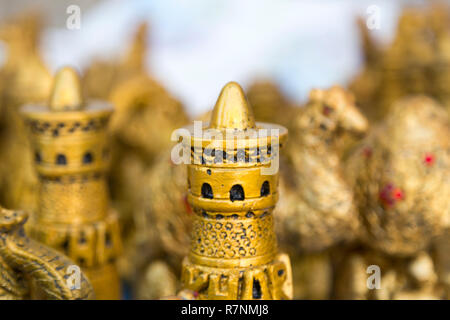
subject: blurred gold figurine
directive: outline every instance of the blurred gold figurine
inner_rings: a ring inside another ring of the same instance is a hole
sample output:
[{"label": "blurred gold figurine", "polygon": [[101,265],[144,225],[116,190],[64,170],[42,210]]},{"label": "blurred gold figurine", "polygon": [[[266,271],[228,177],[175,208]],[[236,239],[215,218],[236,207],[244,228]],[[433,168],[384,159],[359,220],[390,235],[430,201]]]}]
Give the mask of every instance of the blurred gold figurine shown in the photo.
[{"label": "blurred gold figurine", "polygon": [[31,133],[35,164],[40,179],[40,191],[38,208],[30,227],[30,235],[40,241],[65,253],[83,268],[92,283],[98,299],[120,299],[120,284],[115,262],[121,248],[120,233],[117,215],[109,209],[107,185],[104,173],[109,154],[106,142],[106,131],[109,118],[113,110],[112,106],[103,102],[85,103],[82,96],[79,76],[73,69],[65,67],[56,75],[48,107],[43,105],[28,105],[22,110]]},{"label": "blurred gold figurine", "polygon": [[0,300],[13,300],[34,298],[47,299],[62,299],[66,300],[81,299],[93,299],[94,293],[91,285],[87,280],[81,272],[78,287],[75,279],[71,279],[71,275],[76,275],[77,266],[62,254],[27,237],[24,230],[24,225],[28,218],[26,212],[6,210],[0,207]]},{"label": "blurred gold figurine", "polygon": [[272,211],[278,199],[278,167],[274,165],[279,156],[278,149],[287,137],[287,129],[277,125],[255,122],[253,114],[242,89],[237,83],[231,82],[224,87],[213,110],[211,120],[203,136],[198,135],[196,126],[190,127],[191,162],[188,166],[188,200],[194,213],[190,252],[183,262],[182,271],[182,280],[183,288],[195,291],[200,299],[292,299],[292,277],[289,257],[285,254],[278,254],[276,236],[274,231]]},{"label": "blurred gold figurine", "polygon": [[350,88],[355,95],[357,102],[366,116],[373,122],[383,120],[389,113],[394,102],[401,98],[410,95],[423,94],[434,98],[444,107],[450,110],[450,94],[448,85],[450,78],[450,6],[445,2],[428,1],[426,6],[416,7],[409,7],[404,10],[399,18],[396,32],[392,42],[385,49],[374,40],[363,19],[359,19],[359,27],[361,34],[365,64],[361,72],[350,84]]},{"label": "blurred gold figurine", "polygon": [[[345,175],[353,188],[361,222],[360,240],[364,247],[356,248],[340,255],[341,262],[335,263],[336,277],[336,296],[341,299],[444,299],[449,292],[448,234],[450,206],[450,124],[445,109],[429,97],[418,95],[401,99],[391,106],[391,110],[382,122],[374,126],[361,144],[350,153],[345,165]],[[371,291],[367,286],[367,268],[370,264],[381,267],[381,289]],[[436,242],[438,236],[443,236],[440,242]]]},{"label": "blurred gold figurine", "polygon": [[19,111],[21,105],[42,101],[48,97],[52,83],[52,76],[40,55],[39,45],[43,27],[43,17],[34,13],[25,13],[0,26],[0,39],[6,46],[4,62],[0,68],[0,204],[10,208],[19,208],[31,212],[36,208],[38,180],[33,168],[33,159],[26,130]]}]

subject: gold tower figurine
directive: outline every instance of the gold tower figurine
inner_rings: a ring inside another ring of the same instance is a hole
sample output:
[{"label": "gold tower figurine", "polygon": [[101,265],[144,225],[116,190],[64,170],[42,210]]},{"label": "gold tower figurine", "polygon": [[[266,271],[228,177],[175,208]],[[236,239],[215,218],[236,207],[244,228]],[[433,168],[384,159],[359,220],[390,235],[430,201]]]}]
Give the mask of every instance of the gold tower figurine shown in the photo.
[{"label": "gold tower figurine", "polygon": [[[37,242],[27,237],[24,231],[24,225],[28,218],[26,212],[6,210],[0,207],[0,300],[13,300],[34,298],[66,300],[81,299],[93,299],[94,293],[91,284],[81,272],[78,285],[76,279],[72,280],[70,276],[74,274],[76,265],[60,253]],[[38,292],[39,296],[33,296],[31,292]]]},{"label": "gold tower figurine", "polygon": [[[205,129],[205,137],[197,135],[195,126],[190,128],[191,161],[188,167],[188,199],[193,211],[193,227],[190,252],[183,262],[182,269],[182,280],[183,288],[195,291],[199,299],[292,299],[292,279],[290,261],[288,255],[277,253],[277,243],[274,229],[272,212],[277,200],[278,171],[264,173],[279,157],[278,149],[287,136],[287,130],[281,126],[264,123],[256,123],[253,114],[242,89],[237,83],[230,82],[223,89],[214,108],[209,125]],[[260,129],[266,129],[271,134],[262,135]],[[206,138],[207,133],[212,133],[216,138]],[[234,139],[227,136],[230,132],[234,134]],[[274,129],[279,131],[274,135]],[[222,135],[219,139],[216,134]]]},{"label": "gold tower figurine", "polygon": [[65,253],[83,268],[92,283],[98,299],[120,299],[120,284],[115,262],[121,248],[120,233],[117,215],[110,210],[105,172],[109,153],[106,140],[108,120],[113,110],[111,105],[98,101],[87,104],[83,99],[79,77],[73,69],[66,67],[57,72],[48,107],[41,105],[31,105],[23,108],[26,123],[31,132],[35,164],[40,179],[40,191],[38,208],[30,227],[31,236],[44,243]]}]

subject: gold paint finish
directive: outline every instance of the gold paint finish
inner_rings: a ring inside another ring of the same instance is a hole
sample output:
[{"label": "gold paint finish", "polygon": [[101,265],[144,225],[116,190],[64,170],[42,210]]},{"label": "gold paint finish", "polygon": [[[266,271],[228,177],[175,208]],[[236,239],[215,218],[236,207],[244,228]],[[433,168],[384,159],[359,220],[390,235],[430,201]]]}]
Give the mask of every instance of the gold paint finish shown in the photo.
[{"label": "gold paint finish", "polygon": [[311,91],[309,100],[297,115],[293,117],[290,132],[291,141],[285,150],[287,172],[283,172],[280,188],[282,192],[277,210],[279,234],[287,240],[283,242],[292,248],[293,252],[297,252],[302,254],[323,251],[334,246],[353,241],[357,236],[360,227],[353,189],[343,172],[343,164],[340,154],[343,146],[340,134],[344,133],[351,137],[355,137],[364,133],[368,126],[367,121],[355,105],[352,94],[337,85],[328,89],[322,90],[315,89]]},{"label": "gold paint finish", "polygon": [[350,155],[346,165],[346,177],[352,182],[359,211],[365,229],[363,240],[369,246],[385,254],[402,257],[416,255],[420,250],[425,250],[448,228],[450,196],[450,127],[446,111],[436,101],[424,96],[413,96],[400,100],[392,106],[392,110],[385,120],[373,129],[370,133]]},{"label": "gold paint finish", "polygon": [[0,39],[5,45],[5,58],[0,69],[0,94],[1,98],[0,111],[0,203],[6,207],[13,208],[19,208],[31,212],[36,208],[38,179],[32,165],[32,155],[23,121],[19,112],[19,107],[26,103],[32,103],[48,99],[53,78],[42,58],[39,51],[39,44],[44,25],[43,16],[30,11],[13,18],[5,23],[0,23]]},{"label": "gold paint finish", "polygon": [[91,299],[95,296],[91,285],[85,276],[81,272],[80,288],[73,288],[68,276],[72,274],[70,267],[76,265],[62,254],[39,243],[27,237],[23,227],[28,218],[26,213],[7,210],[0,207],[0,300],[39,298],[40,299]]},{"label": "gold paint finish", "polygon": [[52,111],[80,110],[83,105],[82,99],[81,86],[79,76],[73,68],[67,67],[63,67],[57,74],[54,81],[54,85],[51,93],[49,105]]},{"label": "gold paint finish", "polygon": [[210,128],[223,129],[238,129],[243,130],[255,127],[255,122],[252,110],[249,107],[247,99],[240,85],[235,82],[230,82],[223,88],[214,108],[211,118],[210,124]]},{"label": "gold paint finish", "polygon": [[450,94],[448,85],[450,73],[450,6],[444,1],[434,1],[425,6],[409,7],[404,9],[399,18],[397,27],[391,44],[380,46],[372,36],[372,32],[367,28],[365,19],[361,19],[359,24],[365,64],[361,71],[351,82],[349,86],[354,93],[358,104],[367,117],[373,122],[378,122],[384,119],[392,110],[393,103],[406,96],[421,94],[433,97],[448,111],[450,110]]},{"label": "gold paint finish", "polygon": [[79,264],[91,280],[98,299],[120,299],[119,279],[115,265],[115,261],[121,250],[120,232],[116,213],[110,210],[105,174],[109,156],[106,133],[107,125],[113,110],[112,106],[96,101],[83,105],[79,76],[72,68],[62,68],[56,76],[49,107],[37,105],[25,106],[22,111],[25,117],[25,121],[31,132],[35,166],[40,182],[40,189],[38,209],[30,227],[31,235],[40,241],[65,253]]},{"label": "gold paint finish", "polygon": [[[287,129],[269,124],[255,123],[252,111],[241,88],[237,83],[231,82],[224,87],[213,111],[209,128],[218,130],[223,133],[231,128],[236,132],[256,133],[259,128],[282,129],[277,133],[269,131],[268,138],[257,134],[251,138],[237,138],[237,146],[230,147],[226,138],[219,139],[212,153],[208,151],[215,139],[194,137],[190,140],[202,146],[191,153],[192,160],[199,160],[188,165],[188,200],[194,213],[190,252],[183,262],[182,273],[183,289],[194,290],[200,299],[292,299],[292,279],[290,263],[287,255],[277,253],[277,243],[274,231],[272,212],[277,200],[278,172],[271,175],[263,175],[260,169],[270,166],[274,158],[278,156],[278,146],[273,139],[277,138],[286,139]],[[224,161],[217,161],[217,154],[222,154]],[[262,153],[259,147],[267,148]],[[229,149],[222,149],[225,145]]]}]

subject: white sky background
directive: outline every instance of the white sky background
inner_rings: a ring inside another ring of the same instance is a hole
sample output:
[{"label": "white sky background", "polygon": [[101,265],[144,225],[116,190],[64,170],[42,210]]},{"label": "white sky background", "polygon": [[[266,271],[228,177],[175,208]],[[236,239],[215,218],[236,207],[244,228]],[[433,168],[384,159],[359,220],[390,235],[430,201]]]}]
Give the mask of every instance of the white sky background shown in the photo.
[{"label": "white sky background", "polygon": [[167,0],[163,1],[127,0],[111,0],[101,2],[91,10],[81,13],[81,30],[69,30],[63,26],[50,29],[46,32],[42,46],[45,59],[53,70],[68,63],[82,69],[94,57],[112,57],[122,54],[129,44],[131,37],[140,21],[147,20],[152,25],[149,37],[150,47],[147,63],[148,71],[173,94],[184,103],[189,113],[194,116],[211,109],[223,85],[229,81],[237,81],[245,87],[258,77],[272,78],[279,82],[288,95],[298,101],[303,101],[312,87],[326,87],[336,84],[345,85],[357,71],[360,64],[360,53],[359,40],[355,20],[358,15],[367,16],[366,11],[370,5],[378,5],[381,11],[381,29],[372,31],[376,38],[385,41],[389,40],[395,27],[402,1],[382,0],[305,0],[301,1],[287,0]]}]

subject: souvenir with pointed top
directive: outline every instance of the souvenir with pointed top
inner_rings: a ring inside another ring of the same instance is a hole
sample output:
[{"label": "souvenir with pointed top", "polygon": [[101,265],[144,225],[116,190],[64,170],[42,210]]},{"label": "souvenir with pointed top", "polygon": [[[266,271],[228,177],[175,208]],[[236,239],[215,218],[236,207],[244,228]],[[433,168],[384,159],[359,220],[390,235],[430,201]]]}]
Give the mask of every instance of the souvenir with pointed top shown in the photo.
[{"label": "souvenir with pointed top", "polygon": [[39,198],[38,207],[30,224],[30,236],[66,254],[79,264],[93,284],[97,299],[120,299],[120,283],[115,263],[121,248],[120,232],[117,214],[110,209],[106,178],[106,167],[110,154],[107,138],[107,123],[114,109],[109,103],[87,99],[83,96],[79,74],[71,67],[64,67],[56,74],[49,100],[40,104],[27,105],[21,109],[30,132],[35,166],[39,179]]},{"label": "souvenir with pointed top", "polygon": [[292,299],[292,276],[289,258],[286,254],[278,253],[276,237],[274,231],[272,211],[278,199],[278,167],[274,168],[279,162],[279,147],[286,141],[287,131],[284,127],[267,123],[255,122],[252,110],[242,89],[236,82],[229,82],[222,90],[212,113],[210,122],[201,128],[205,133],[199,135],[195,126],[188,128],[190,135],[188,141],[182,141],[190,155],[190,162],[188,166],[188,201],[193,211],[193,225],[190,252],[183,262],[181,279],[183,288],[194,291],[198,299],[277,299]]}]

